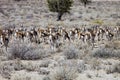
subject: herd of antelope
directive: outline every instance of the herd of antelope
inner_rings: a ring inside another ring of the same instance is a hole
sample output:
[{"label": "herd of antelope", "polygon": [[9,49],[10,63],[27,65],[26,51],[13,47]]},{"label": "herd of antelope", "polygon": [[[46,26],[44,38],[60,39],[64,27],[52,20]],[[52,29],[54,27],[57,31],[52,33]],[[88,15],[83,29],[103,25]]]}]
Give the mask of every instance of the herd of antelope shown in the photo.
[{"label": "herd of antelope", "polygon": [[62,44],[66,43],[66,41],[72,42],[76,41],[81,40],[82,43],[91,43],[94,48],[94,43],[95,43],[99,41],[106,40],[111,41],[113,39],[119,39],[120,31],[120,27],[118,26],[113,27],[99,26],[93,26],[89,28],[84,27],[68,29],[61,26],[56,27],[50,26],[51,27],[43,28],[32,28],[28,30],[28,29],[23,27],[17,28],[1,29],[0,30],[0,39],[1,47],[5,46],[4,47],[6,48],[6,52],[9,44],[9,43],[13,38],[24,42],[25,38],[29,41],[28,42],[34,43],[32,42],[39,44],[44,43],[49,44],[51,49],[57,48],[58,47]]}]

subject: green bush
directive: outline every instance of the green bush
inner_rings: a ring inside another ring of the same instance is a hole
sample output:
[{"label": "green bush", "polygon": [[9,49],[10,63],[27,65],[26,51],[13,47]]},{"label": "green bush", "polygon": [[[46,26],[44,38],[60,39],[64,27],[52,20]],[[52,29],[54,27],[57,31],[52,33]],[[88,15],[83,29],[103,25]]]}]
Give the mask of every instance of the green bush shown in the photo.
[{"label": "green bush", "polygon": [[59,19],[57,19],[58,21],[61,20],[62,15],[65,13],[69,12],[71,8],[70,7],[72,6],[73,0],[47,0],[48,6],[50,11],[55,12],[59,13],[58,14],[57,18]]}]

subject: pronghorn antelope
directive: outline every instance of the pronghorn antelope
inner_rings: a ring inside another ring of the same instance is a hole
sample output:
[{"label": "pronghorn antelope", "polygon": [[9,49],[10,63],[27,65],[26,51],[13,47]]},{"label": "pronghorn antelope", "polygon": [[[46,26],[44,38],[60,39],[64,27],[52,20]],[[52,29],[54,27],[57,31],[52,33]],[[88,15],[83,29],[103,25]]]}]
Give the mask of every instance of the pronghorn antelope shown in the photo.
[{"label": "pronghorn antelope", "polygon": [[75,39],[79,39],[79,34],[78,30],[75,30]]},{"label": "pronghorn antelope", "polygon": [[71,40],[74,40],[75,38],[75,32],[72,30],[69,31],[69,36]]},{"label": "pronghorn antelope", "polygon": [[10,40],[13,36],[14,29],[12,28],[8,29],[3,29],[3,31],[2,32],[8,36],[9,39],[10,37]]},{"label": "pronghorn antelope", "polygon": [[14,34],[14,35],[16,38],[17,39],[23,40],[23,42],[26,35],[23,31],[19,30],[16,30]]},{"label": "pronghorn antelope", "polygon": [[59,39],[61,35],[58,33],[54,34],[50,34],[49,36],[49,40],[50,46],[52,50],[56,50],[54,49],[57,48],[60,46]]},{"label": "pronghorn antelope", "polygon": [[63,42],[68,39],[70,42],[70,38],[68,33],[65,28],[59,27],[57,31],[57,35],[58,33],[60,35]]},{"label": "pronghorn antelope", "polygon": [[7,52],[7,48],[8,46],[9,40],[8,36],[7,36],[4,34],[0,36],[1,40],[1,42],[2,46],[0,47],[6,46],[5,47]]},{"label": "pronghorn antelope", "polygon": [[74,38],[76,39],[80,39],[81,34],[81,30],[79,28],[75,28],[74,31],[75,35],[74,33]]},{"label": "pronghorn antelope", "polygon": [[90,35],[91,41],[93,44],[95,41],[95,35],[96,37],[95,33],[96,34],[92,29],[88,29],[88,34]]},{"label": "pronghorn antelope", "polygon": [[14,29],[15,28],[11,28],[9,29],[8,30],[8,35],[11,39],[13,37]]},{"label": "pronghorn antelope", "polygon": [[91,34],[88,32],[87,31],[84,35],[84,42],[89,43],[91,38]]},{"label": "pronghorn antelope", "polygon": [[91,29],[87,29],[85,33],[84,34],[84,42],[88,44],[89,46],[89,44],[92,45],[92,49],[94,47],[95,39],[95,34],[93,30]]},{"label": "pronghorn antelope", "polygon": [[79,32],[78,33],[78,39],[82,40],[82,42],[85,42],[85,39],[84,41],[85,37],[85,33]]},{"label": "pronghorn antelope", "polygon": [[42,42],[46,42],[47,39],[49,35],[49,33],[48,29],[44,29],[38,28],[38,33],[39,41]]},{"label": "pronghorn antelope", "polygon": [[70,38],[69,35],[65,29],[63,29],[62,34],[63,41],[68,39],[70,42]]},{"label": "pronghorn antelope", "polygon": [[97,38],[98,36],[98,41],[103,40],[103,37],[105,33],[105,30],[101,28],[98,28],[97,32],[96,33]]},{"label": "pronghorn antelope", "polygon": [[33,35],[30,31],[26,31],[26,36],[31,43],[33,40]]},{"label": "pronghorn antelope", "polygon": [[113,31],[114,31],[115,38],[117,38],[118,40],[120,33],[120,27],[116,26]]},{"label": "pronghorn antelope", "polygon": [[54,31],[55,33],[55,28],[53,27],[48,27],[48,31],[51,35]]},{"label": "pronghorn antelope", "polygon": [[38,28],[37,33],[38,33],[38,37],[41,38],[43,33],[45,32],[45,30],[40,28]]},{"label": "pronghorn antelope", "polygon": [[110,41],[113,39],[114,34],[108,29],[107,28],[105,32],[107,40]]},{"label": "pronghorn antelope", "polygon": [[32,38],[33,42],[36,42],[37,44],[38,40],[38,32],[34,29],[36,28],[32,28],[30,31],[31,35],[32,33]]},{"label": "pronghorn antelope", "polygon": [[32,28],[31,30],[23,28],[23,27],[17,29],[13,28],[7,29],[0,29],[0,37],[2,45],[4,44],[6,48],[6,51],[8,46],[9,40],[13,39],[11,38],[14,33],[14,36],[12,37],[15,37],[20,40],[21,40],[25,41],[24,40],[25,37],[29,39],[27,40],[30,40],[30,42],[42,43],[46,42],[48,45],[48,41],[50,42],[50,46],[52,49],[59,45],[59,42],[64,43],[66,39],[67,40],[70,40],[68,41],[74,40],[72,41],[76,40],[79,41],[77,40],[82,40],[82,43],[87,43],[88,45],[88,43],[92,44],[93,47],[96,40],[94,39],[97,39],[97,41],[100,41],[104,39],[105,36],[107,40],[112,40],[114,36],[120,37],[119,36],[120,32],[120,28],[118,26],[114,28],[110,27],[94,26],[89,27],[91,28],[82,27],[84,28],[75,28],[75,27],[71,29],[67,29],[63,27],[52,27],[42,28],[38,28],[36,31],[36,28]]}]

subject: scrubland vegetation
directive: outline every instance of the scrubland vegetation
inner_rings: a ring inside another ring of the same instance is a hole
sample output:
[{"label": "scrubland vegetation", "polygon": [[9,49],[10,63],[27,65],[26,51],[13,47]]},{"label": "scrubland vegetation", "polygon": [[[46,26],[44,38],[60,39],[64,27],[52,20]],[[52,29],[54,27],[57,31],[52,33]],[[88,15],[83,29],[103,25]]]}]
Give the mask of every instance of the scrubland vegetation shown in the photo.
[{"label": "scrubland vegetation", "polygon": [[[120,31],[120,20],[120,1],[110,1],[105,2],[99,1],[91,1],[87,3],[82,0],[74,0],[71,2],[72,0],[68,0],[68,5],[66,10],[57,10],[58,8],[54,10],[50,8],[55,7],[55,6],[50,7],[47,2],[52,0],[10,0],[12,1],[6,0],[0,2],[1,11],[0,12],[0,42],[2,47],[0,49],[0,80],[119,80],[120,78],[120,35],[119,37]],[[23,29],[22,36],[11,35],[9,38],[3,36],[3,34],[1,38],[1,30],[7,30],[14,29],[13,34],[17,33]],[[94,27],[98,29],[103,29],[103,32],[98,34],[95,38],[91,30],[94,31]],[[27,35],[30,31],[37,31],[35,30],[41,31],[42,35],[38,34],[36,39],[35,33],[33,36]],[[77,33],[81,36],[75,35],[74,36],[68,32],[72,30],[74,34],[78,31],[82,31],[81,33]],[[9,39],[8,47],[2,37],[6,40]],[[91,33],[90,38],[86,35],[87,31]],[[59,29],[65,32],[60,34]],[[50,33],[56,32],[56,31],[58,28],[56,35]],[[24,30],[27,33],[24,36]],[[62,4],[62,2],[58,2],[58,4]],[[61,1],[67,1],[67,0],[60,0]],[[53,1],[59,1],[57,0],[53,0]],[[102,33],[104,33],[103,35],[102,37]],[[86,0],[84,1],[90,1]],[[57,20],[56,18],[57,15]],[[42,32],[43,29],[43,34]]]}]

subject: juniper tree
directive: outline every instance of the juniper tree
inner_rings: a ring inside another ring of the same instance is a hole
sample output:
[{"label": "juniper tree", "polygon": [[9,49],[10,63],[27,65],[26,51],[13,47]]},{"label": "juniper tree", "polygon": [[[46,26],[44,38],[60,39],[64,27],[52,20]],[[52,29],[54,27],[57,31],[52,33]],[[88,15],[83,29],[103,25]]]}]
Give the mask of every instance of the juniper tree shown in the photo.
[{"label": "juniper tree", "polygon": [[50,11],[55,12],[59,13],[58,14],[57,19],[57,21],[61,20],[61,18],[65,12],[66,13],[69,12],[71,8],[73,1],[74,0],[47,0],[48,6]]}]

